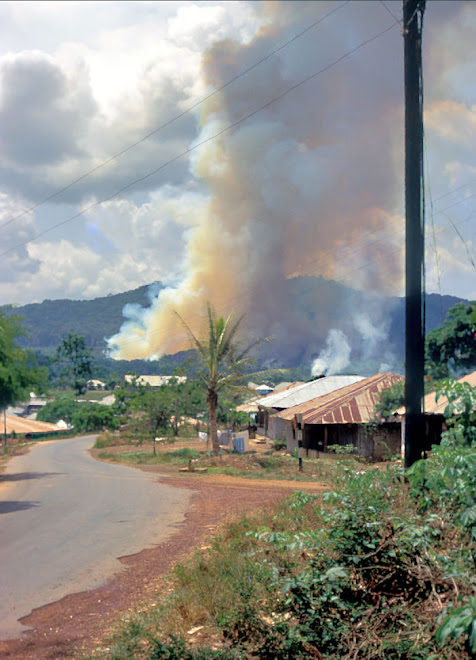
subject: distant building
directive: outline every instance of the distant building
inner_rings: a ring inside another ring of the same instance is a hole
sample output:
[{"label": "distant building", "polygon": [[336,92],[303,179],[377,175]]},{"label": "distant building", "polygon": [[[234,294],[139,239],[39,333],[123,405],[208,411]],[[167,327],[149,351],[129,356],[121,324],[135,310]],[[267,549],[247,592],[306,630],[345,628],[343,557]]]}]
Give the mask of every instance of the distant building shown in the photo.
[{"label": "distant building", "polygon": [[145,386],[148,385],[152,387],[159,387],[168,384],[172,380],[181,383],[186,382],[187,377],[183,376],[172,376],[150,375],[145,375],[135,376],[130,374],[126,374],[124,378],[125,383],[129,384],[133,384],[135,382],[139,385]]},{"label": "distant building", "polygon": [[24,435],[28,437],[32,437],[45,435],[51,433],[59,432],[64,430],[58,426],[59,425],[27,419],[13,415],[6,414],[5,417],[7,435]]},{"label": "distant building", "polygon": [[11,415],[35,420],[38,412],[48,403],[47,399],[38,397],[31,393],[29,401],[17,403],[15,406],[12,406],[7,409],[7,414]]},{"label": "distant building", "polygon": [[274,388],[269,386],[265,384],[259,385],[256,389],[257,394],[264,396],[269,394],[274,391]]},{"label": "distant building", "polygon": [[106,388],[106,384],[102,381],[97,379],[91,379],[87,381],[87,388],[90,390],[103,390]]}]

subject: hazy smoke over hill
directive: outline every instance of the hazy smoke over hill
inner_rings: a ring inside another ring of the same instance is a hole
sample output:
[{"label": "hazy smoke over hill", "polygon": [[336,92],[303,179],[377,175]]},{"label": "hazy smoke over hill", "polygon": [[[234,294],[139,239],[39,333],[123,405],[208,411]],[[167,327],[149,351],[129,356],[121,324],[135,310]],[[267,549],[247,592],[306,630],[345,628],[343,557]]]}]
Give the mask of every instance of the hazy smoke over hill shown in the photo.
[{"label": "hazy smoke over hill", "polygon": [[[275,335],[273,353],[311,361],[322,350],[328,331],[336,325],[328,310],[348,324],[356,310],[343,308],[345,300],[309,301],[316,311],[313,316],[300,309],[288,279],[292,275],[318,275],[342,281],[369,292],[394,292],[401,286],[401,222],[396,214],[401,196],[402,54],[401,34],[398,27],[226,133],[193,151],[190,165],[194,176],[206,187],[209,195],[190,218],[181,284],[160,291],[149,310],[132,309],[119,334],[109,340],[116,356],[129,359],[159,356],[187,348],[187,338],[176,312],[198,331],[203,304],[210,299],[219,314],[245,313],[247,329],[256,336]],[[337,14],[236,83],[230,85],[201,106],[199,143],[270,101],[301,79],[331,64],[344,53],[392,24],[392,17],[377,3],[350,3],[344,8],[348,32],[343,40]],[[263,27],[247,45],[228,40],[217,43],[203,56],[203,75],[211,89],[218,87],[275,48],[332,7],[333,3],[271,3],[256,3],[256,12],[265,12]],[[373,328],[361,316],[358,329],[362,336]],[[368,339],[374,347],[381,338],[376,329]]]}]

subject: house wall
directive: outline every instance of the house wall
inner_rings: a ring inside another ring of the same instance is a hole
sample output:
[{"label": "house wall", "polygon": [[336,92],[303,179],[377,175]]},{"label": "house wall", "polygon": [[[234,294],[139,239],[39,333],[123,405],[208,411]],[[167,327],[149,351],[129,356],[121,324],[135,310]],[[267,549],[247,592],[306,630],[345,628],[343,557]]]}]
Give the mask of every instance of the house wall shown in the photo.
[{"label": "house wall", "polygon": [[260,408],[258,412],[257,419],[257,432],[259,435],[266,436],[266,433],[268,425],[268,410]]},{"label": "house wall", "polygon": [[268,416],[268,427],[265,434],[267,437],[273,440],[284,440],[286,437],[286,430],[285,421],[275,413]]},{"label": "house wall", "polygon": [[[382,426],[369,437],[365,433],[364,427],[356,424],[314,424],[304,425],[303,444],[308,456],[316,457],[321,453],[326,452],[329,445],[337,444],[342,446],[351,444],[357,448],[361,456],[379,460],[387,458],[400,452],[400,423],[390,423]],[[285,436],[288,452],[293,453],[298,445],[292,423],[285,421]]]},{"label": "house wall", "polygon": [[[447,430],[447,427],[444,416],[439,414],[425,414],[425,433],[426,435],[424,445],[423,447],[424,451],[430,451],[433,445],[439,445],[441,441],[441,435],[443,431]],[[401,455],[403,459],[405,455],[405,417],[402,417],[401,422]]]},{"label": "house wall", "polygon": [[391,456],[400,455],[401,432],[399,423],[388,423],[380,426],[370,435],[366,435],[364,427],[358,427],[357,446],[360,455],[377,460],[388,460]]}]

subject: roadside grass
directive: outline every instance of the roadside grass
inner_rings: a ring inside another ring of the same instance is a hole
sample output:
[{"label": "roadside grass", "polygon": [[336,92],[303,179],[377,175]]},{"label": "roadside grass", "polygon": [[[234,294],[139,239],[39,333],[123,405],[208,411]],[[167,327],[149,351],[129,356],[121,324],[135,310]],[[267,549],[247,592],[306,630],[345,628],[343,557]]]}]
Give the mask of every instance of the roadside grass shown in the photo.
[{"label": "roadside grass", "polygon": [[180,466],[188,462],[189,458],[193,460],[200,458],[200,454],[196,450],[189,448],[184,448],[173,451],[165,452],[160,452],[155,455],[151,452],[138,451],[132,452],[115,453],[109,452],[100,452],[97,456],[100,460],[104,460],[135,465],[149,465],[172,464]]},{"label": "roadside grass", "polygon": [[[213,475],[224,475],[255,480],[260,479],[287,480],[305,482],[313,481],[326,482],[333,479],[345,469],[364,470],[369,467],[352,456],[332,457],[323,457],[319,459],[303,459],[303,472],[299,471],[297,459],[279,452],[268,451],[264,453],[249,452],[245,454],[225,453],[217,457],[202,448],[198,449],[194,446],[172,449],[176,442],[186,442],[186,438],[169,438],[156,445],[156,456],[147,442],[131,449],[133,438],[106,432],[98,436],[94,449],[106,449],[97,454],[97,459],[133,465],[166,465],[179,468],[192,459],[196,468],[207,468],[207,473]],[[108,448],[115,449],[108,452]]]},{"label": "roadside grass", "polygon": [[296,660],[327,658],[398,660],[459,660],[476,656],[476,581],[473,562],[476,555],[476,448],[441,447],[434,450],[432,457],[405,474],[401,466],[390,464],[386,470],[371,468],[365,471],[344,468],[336,473],[330,490],[322,495],[296,491],[279,505],[228,523],[170,575],[165,589],[141,612],[124,621],[107,648],[97,648],[93,657],[152,659],[187,658],[191,660],[219,659]]},{"label": "roadside grass", "polygon": [[[207,474],[218,475],[224,475],[254,480],[260,479],[285,480],[308,482],[316,480],[320,482],[332,479],[350,464],[353,466],[357,464],[348,459],[337,460],[333,459],[303,459],[303,471],[299,472],[297,461],[288,456],[262,457],[252,454],[244,455],[228,454],[221,457],[206,457],[203,453],[191,448],[184,447],[180,449],[169,451],[157,450],[156,455],[148,448],[137,451],[130,451],[112,452],[102,451],[97,454],[97,459],[133,465],[164,465],[181,467],[192,458],[195,467],[207,467]],[[101,444],[95,448],[103,448]],[[362,464],[357,465],[362,469]]]}]

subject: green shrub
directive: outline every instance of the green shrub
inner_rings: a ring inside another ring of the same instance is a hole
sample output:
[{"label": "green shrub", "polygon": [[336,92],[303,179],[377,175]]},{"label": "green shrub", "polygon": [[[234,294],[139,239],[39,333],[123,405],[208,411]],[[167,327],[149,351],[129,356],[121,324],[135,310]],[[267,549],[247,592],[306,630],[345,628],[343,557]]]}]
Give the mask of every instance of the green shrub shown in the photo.
[{"label": "green shrub", "polygon": [[283,450],[287,448],[287,444],[286,440],[282,439],[275,439],[273,442],[273,449],[277,451],[279,451]]},{"label": "green shrub", "polygon": [[119,421],[115,415],[111,407],[99,404],[88,403],[83,405],[78,411],[73,414],[72,419],[72,424],[75,430],[79,432],[92,432],[100,429],[107,428],[113,430],[119,428]]},{"label": "green shrub", "polygon": [[48,402],[42,409],[38,411],[37,418],[40,421],[56,424],[61,419],[70,424],[72,421],[73,415],[81,409],[85,404],[78,403],[73,396],[67,395],[63,395],[52,401]]}]

